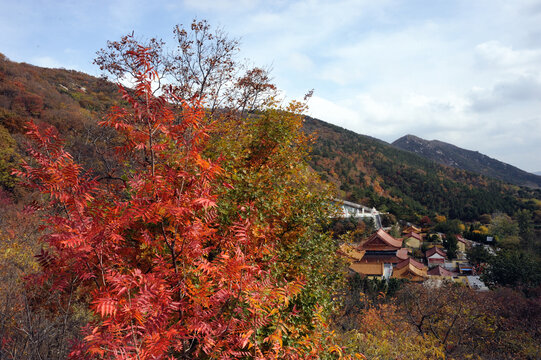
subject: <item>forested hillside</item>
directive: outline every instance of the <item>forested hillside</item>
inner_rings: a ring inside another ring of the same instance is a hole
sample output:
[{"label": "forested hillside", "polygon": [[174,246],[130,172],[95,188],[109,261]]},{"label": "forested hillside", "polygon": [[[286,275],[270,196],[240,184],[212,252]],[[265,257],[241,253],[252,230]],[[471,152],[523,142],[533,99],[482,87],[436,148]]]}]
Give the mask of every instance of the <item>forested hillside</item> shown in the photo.
[{"label": "forested hillside", "polygon": [[346,199],[390,211],[402,218],[414,220],[417,215],[433,215],[437,213],[467,221],[471,221],[486,213],[501,212],[512,214],[522,207],[534,211],[538,208],[532,199],[540,199],[541,191],[522,188],[470,172],[441,165],[412,153],[398,149],[378,139],[358,134],[313,118],[307,118],[305,124],[306,132],[318,134],[312,152],[311,166],[329,180],[337,185]]},{"label": "forested hillside", "polygon": [[436,140],[429,141],[412,135],[406,135],[393,142],[392,145],[398,148],[412,152],[428,159],[433,160],[441,164],[481,174],[493,178],[502,180],[513,184],[537,188],[541,188],[541,176],[529,173],[513,166],[502,162],[475,151],[463,149],[451,144]]},{"label": "forested hillside", "polygon": [[[336,184],[343,198],[391,211],[399,217],[413,220],[419,215],[432,215],[437,213],[467,221],[477,219],[480,215],[499,211],[511,214],[524,207],[534,212],[538,209],[533,199],[541,198],[540,191],[517,187],[473,173],[440,165],[409,152],[399,150],[380,140],[352,132],[316,119],[306,118],[304,126],[306,132],[315,135],[311,161],[311,166],[325,178]],[[115,164],[104,151],[104,143],[115,141],[109,130],[96,125],[110,106],[120,101],[116,85],[104,80],[71,70],[41,68],[22,63],[14,63],[2,56],[0,64],[0,137],[3,159],[0,163],[0,181],[4,187],[13,188],[14,180],[7,170],[20,159],[24,125],[29,119],[54,125],[66,140],[67,149],[81,162],[100,176],[112,176]]]},{"label": "forested hillside", "polygon": [[107,81],[79,72],[70,70],[42,68],[23,63],[11,62],[0,53],[0,147],[5,155],[0,163],[0,182],[5,188],[13,189],[15,184],[9,169],[19,161],[26,141],[24,135],[26,122],[32,120],[38,124],[49,124],[54,126],[63,137],[66,147],[75,159],[102,176],[112,169],[108,168],[113,165],[105,151],[104,145],[113,139],[110,131],[98,126],[98,123],[112,105],[120,101],[117,86]]},{"label": "forested hillside", "polygon": [[[330,197],[335,195],[313,170],[337,187],[338,196],[390,211],[402,219],[418,220],[423,215],[473,220],[486,213],[531,209],[540,223],[539,192],[440,165],[377,140],[301,115],[305,108],[298,102],[282,108],[272,101],[250,108],[264,89],[274,89],[263,72],[254,71],[240,81],[236,109],[202,108],[193,96],[178,96],[174,90],[156,98],[151,92],[153,69],[147,47],[133,47],[139,50],[115,49],[136,60],[139,76],[137,89],[122,89],[122,98],[115,84],[74,71],[41,68],[0,58],[0,261],[2,325],[0,358],[63,359],[71,352],[71,358],[115,358],[118,353],[147,359],[168,356],[179,359],[238,358],[340,359],[357,358],[462,359],[479,353],[482,358],[537,358],[538,300],[524,298],[516,291],[479,294],[470,289],[448,285],[435,292],[420,285],[374,281],[344,274],[346,267],[338,257],[338,243],[326,229],[333,212]],[[26,152],[29,141],[23,134],[28,120],[34,148]],[[430,318],[430,332],[414,318]],[[27,182],[34,190],[25,190],[20,183]],[[20,169],[17,179],[11,173],[13,167]],[[311,144],[310,168],[306,162]]]},{"label": "forested hillside", "polygon": [[[189,83],[168,84],[154,93],[158,75],[155,65],[166,60],[133,38],[123,38],[121,46],[108,48],[115,60],[102,66],[133,70],[134,88],[118,87],[118,94],[99,90],[99,80],[75,72],[42,69],[2,59],[2,136],[10,151],[1,173],[5,176],[0,193],[0,273],[3,286],[0,297],[2,315],[0,359],[62,359],[66,358],[135,359],[174,358],[178,359],[269,358],[309,359],[314,354],[331,357],[336,337],[326,328],[326,319],[333,306],[331,299],[343,271],[331,236],[321,230],[334,210],[327,187],[307,165],[308,143],[302,128],[304,104],[296,101],[286,105],[274,103],[265,72],[258,68],[237,73],[232,56],[237,43],[211,31],[206,21],[192,23],[189,34],[178,27],[181,59],[196,62],[202,73],[195,74],[174,66],[177,75],[186,75]],[[189,49],[195,38],[198,44],[219,40],[220,49],[206,47],[195,55]],[[233,87],[219,93],[227,75]],[[212,108],[210,98],[228,105]]]}]

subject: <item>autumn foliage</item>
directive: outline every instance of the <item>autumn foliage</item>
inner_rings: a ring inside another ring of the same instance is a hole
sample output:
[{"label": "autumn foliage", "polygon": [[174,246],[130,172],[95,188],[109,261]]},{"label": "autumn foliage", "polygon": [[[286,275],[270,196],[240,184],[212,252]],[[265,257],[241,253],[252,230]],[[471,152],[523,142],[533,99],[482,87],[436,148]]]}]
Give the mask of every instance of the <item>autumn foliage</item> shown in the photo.
[{"label": "autumn foliage", "polygon": [[[350,231],[350,239],[370,232],[370,225],[349,220],[335,221],[331,227],[333,190],[308,166],[313,145],[311,165],[317,170],[339,163],[328,177],[341,179],[341,190],[357,199],[379,201],[389,194],[404,203],[393,210],[420,209],[404,195],[387,189],[384,182],[411,173],[391,166],[384,148],[367,140],[360,142],[328,125],[319,125],[319,144],[309,135],[318,121],[304,118],[305,102],[282,104],[266,70],[241,66],[234,59],[238,43],[227,39],[222,32],[213,33],[208,23],[193,21],[190,31],[177,27],[174,32],[178,44],[173,51],[165,51],[163,42],[153,39],[142,44],[132,33],[99,52],[95,63],[118,80],[133,80],[134,87],[119,86],[116,98],[113,84],[72,71],[37,68],[0,59],[0,184],[5,190],[0,190],[0,359],[64,359],[70,352],[73,359],[346,359],[354,351],[375,359],[505,358],[524,359],[539,358],[539,297],[526,298],[508,288],[482,293],[446,283],[438,287],[344,276],[348,268],[336,258],[337,236]],[[362,162],[350,162],[340,146],[365,155]],[[439,194],[418,176],[419,194]],[[32,145],[24,155],[23,124],[32,117],[25,130]],[[376,163],[380,175],[373,173],[367,161]],[[19,187],[21,181],[36,191],[28,192]],[[358,170],[361,182],[352,179]],[[104,118],[104,110],[114,105]],[[357,353],[352,358],[366,359]]]},{"label": "autumn foliage", "polygon": [[[341,350],[326,343],[330,334],[325,329],[321,307],[315,302],[299,303],[299,297],[308,281],[305,275],[311,270],[301,266],[298,259],[282,267],[286,249],[297,246],[293,237],[302,237],[298,230],[284,228],[287,224],[269,220],[271,216],[260,211],[270,211],[247,199],[227,197],[228,191],[234,192],[236,184],[245,185],[251,180],[228,174],[220,162],[229,170],[234,156],[211,159],[204,155],[213,123],[205,120],[205,110],[200,98],[185,99],[172,90],[156,95],[154,86],[159,76],[152,64],[155,59],[149,48],[139,46],[122,54],[133,64],[136,85],[134,89],[119,88],[126,107],[115,107],[101,125],[115,130],[123,141],[116,149],[118,162],[125,165],[122,176],[95,179],[64,150],[62,142],[54,129],[29,124],[27,133],[35,147],[29,150],[32,160],[15,173],[48,199],[47,235],[42,238],[47,245],[37,257],[44,272],[35,280],[48,285],[61,296],[69,296],[89,305],[95,316],[86,329],[84,340],[76,344],[71,354],[73,358],[135,359],[234,358],[320,358],[326,348],[338,354]],[[272,142],[262,139],[254,152],[273,153]],[[275,219],[294,216],[290,199],[285,207],[290,213],[273,215]],[[298,115],[279,112],[283,116],[301,121]],[[290,147],[295,140],[290,138],[285,147]],[[276,164],[256,164],[268,168]],[[254,165],[255,158],[245,164]]]}]

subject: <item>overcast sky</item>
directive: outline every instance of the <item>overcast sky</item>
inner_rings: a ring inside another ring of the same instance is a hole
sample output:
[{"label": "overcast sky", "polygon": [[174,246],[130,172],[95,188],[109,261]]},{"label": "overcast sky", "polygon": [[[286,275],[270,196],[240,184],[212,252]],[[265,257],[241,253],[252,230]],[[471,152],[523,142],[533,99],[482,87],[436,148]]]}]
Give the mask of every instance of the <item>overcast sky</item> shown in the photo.
[{"label": "overcast sky", "polygon": [[333,0],[272,1],[268,0],[186,0],[182,1],[96,0],[0,0],[0,51],[12,60],[50,67],[64,67],[98,75],[100,70],[92,63],[96,51],[105,46],[107,40],[115,40],[132,31],[141,37],[160,37],[170,42],[175,24],[190,24],[193,18],[206,19],[214,26],[220,26],[233,37],[241,38],[241,57],[250,59],[257,65],[272,66],[275,82],[288,98],[300,98],[310,89],[316,89],[310,104],[310,115],[357,132],[391,142],[406,134],[413,134],[429,140],[437,139],[480,152],[528,171],[541,171],[541,1],[527,0],[454,1],[448,0]]}]

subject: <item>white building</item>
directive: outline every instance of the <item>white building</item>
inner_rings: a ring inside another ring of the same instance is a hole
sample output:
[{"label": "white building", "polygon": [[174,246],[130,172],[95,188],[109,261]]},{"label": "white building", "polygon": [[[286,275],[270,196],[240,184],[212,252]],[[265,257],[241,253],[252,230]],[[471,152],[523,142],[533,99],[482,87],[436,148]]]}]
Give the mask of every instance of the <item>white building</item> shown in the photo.
[{"label": "white building", "polygon": [[334,199],[335,202],[340,205],[341,211],[339,216],[343,218],[352,218],[350,217],[359,218],[372,218],[377,229],[382,227],[380,215],[380,212],[373,208],[369,208],[365,206],[347,201],[338,199]]}]

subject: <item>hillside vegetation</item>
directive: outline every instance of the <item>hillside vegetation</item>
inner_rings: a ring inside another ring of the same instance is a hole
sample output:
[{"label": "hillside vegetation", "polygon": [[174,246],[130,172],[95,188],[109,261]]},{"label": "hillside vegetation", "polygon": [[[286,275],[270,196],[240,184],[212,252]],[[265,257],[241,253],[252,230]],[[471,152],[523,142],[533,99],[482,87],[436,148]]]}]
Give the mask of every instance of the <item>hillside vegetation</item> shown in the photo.
[{"label": "hillside vegetation", "polygon": [[541,176],[529,173],[513,166],[489,157],[476,151],[467,150],[448,143],[437,140],[430,141],[411,135],[406,135],[393,142],[392,145],[404,150],[412,152],[428,159],[433,160],[441,164],[477,173],[518,185],[536,188],[541,188]]},{"label": "hillside vegetation", "polygon": [[31,120],[40,125],[48,124],[54,126],[62,136],[66,147],[76,160],[99,176],[106,176],[115,166],[110,153],[106,153],[105,144],[114,142],[112,131],[98,126],[98,123],[112,105],[120,102],[117,86],[107,81],[79,72],[70,70],[42,68],[23,63],[11,62],[0,53],[0,147],[11,154],[0,162],[0,186],[18,192],[21,188],[15,188],[14,178],[10,174],[9,168],[16,164],[20,159],[26,146],[24,134],[26,123]]},{"label": "hillside vegetation", "polygon": [[[96,63],[106,72],[119,78],[130,73],[137,85],[130,89],[75,71],[42,68],[12,62],[0,55],[0,274],[4,285],[0,290],[1,330],[0,358],[12,359],[117,358],[221,359],[226,358],[325,359],[394,358],[426,359],[481,358],[536,358],[539,353],[539,276],[532,265],[523,269],[536,275],[513,279],[516,290],[479,294],[469,288],[446,285],[437,291],[401,281],[393,283],[346,275],[347,267],[337,251],[341,242],[355,240],[357,229],[336,240],[333,198],[340,197],[391,212],[396,217],[426,225],[435,220],[434,230],[454,234],[467,230],[462,221],[483,220],[469,224],[469,233],[494,234],[496,240],[510,238],[509,248],[535,249],[532,219],[541,224],[541,192],[439,164],[375,139],[301,115],[307,110],[303,101],[280,105],[266,71],[256,67],[239,76],[233,56],[237,43],[212,32],[205,21],[193,23],[188,31],[176,27],[177,54],[171,59],[159,40],[141,44],[131,34],[99,51]],[[153,85],[158,73],[176,75],[177,82],[153,92]],[[218,39],[218,46],[191,53],[190,48]],[[520,286],[526,278],[534,278],[526,298]],[[371,230],[369,225],[348,218],[349,224]],[[512,257],[499,268],[523,263]],[[495,275],[519,272],[493,270]],[[487,216],[491,225],[481,232]]]},{"label": "hillside vegetation", "polygon": [[[531,199],[541,199],[541,191],[519,187],[466,171],[441,165],[410,152],[400,150],[380,140],[355,133],[307,116],[304,125],[305,132],[315,135],[310,165],[326,179],[335,184],[344,198],[390,211],[401,218],[414,220],[423,215],[441,214],[466,221],[473,220],[486,213],[501,212],[512,214],[522,208],[539,212],[537,202]],[[0,182],[4,188],[14,189],[14,180],[9,174],[9,168],[15,164],[22,155],[24,124],[29,120],[54,125],[65,140],[67,150],[80,162],[100,176],[112,176],[116,164],[106,151],[105,143],[116,141],[109,129],[100,128],[97,123],[111,106],[120,101],[115,84],[77,71],[42,68],[23,63],[14,63],[1,55],[0,64],[0,141],[5,155],[0,163]]]},{"label": "hillside vegetation", "polygon": [[390,211],[401,218],[416,220],[422,215],[442,214],[448,217],[469,221],[477,219],[483,214],[497,212],[512,214],[523,207],[535,212],[538,208],[533,199],[540,199],[541,191],[516,186],[494,179],[467,171],[441,165],[410,152],[398,149],[383,141],[356,133],[312,118],[306,118],[305,131],[317,134],[317,138],[313,146],[311,166],[339,188],[346,199]]}]

